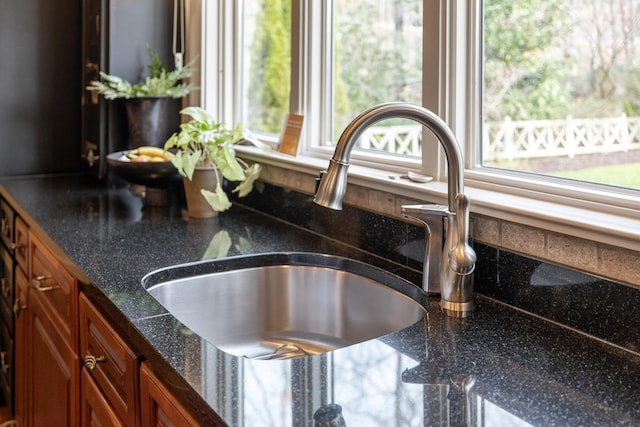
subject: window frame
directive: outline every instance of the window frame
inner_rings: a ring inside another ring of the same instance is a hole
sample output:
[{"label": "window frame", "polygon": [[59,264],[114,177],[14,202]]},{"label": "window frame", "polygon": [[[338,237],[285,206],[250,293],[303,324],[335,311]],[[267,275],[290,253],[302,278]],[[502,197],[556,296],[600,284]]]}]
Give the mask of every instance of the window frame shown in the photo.
[{"label": "window frame", "polygon": [[[424,2],[423,75],[423,105],[442,117],[457,136],[465,155],[465,187],[472,199],[471,212],[624,248],[640,251],[640,196],[637,190],[612,189],[601,185],[512,171],[488,168],[480,166],[481,38],[482,0],[467,0],[463,2]],[[332,110],[326,86],[316,84],[332,65],[324,54],[331,45],[330,38],[317,36],[331,31],[316,31],[327,28],[329,24],[325,18],[330,12],[331,1],[292,0],[292,31],[310,30],[292,38],[292,65],[291,112],[305,114],[305,122],[299,155],[294,157],[242,147],[238,149],[248,158],[271,165],[315,175],[319,169],[325,168],[334,148],[320,147],[310,148],[310,141],[324,138],[329,130],[321,128],[319,124]],[[241,57],[235,47],[241,44],[241,36],[233,30],[240,27],[242,1],[224,0],[209,2],[202,0],[203,13],[202,34],[203,57],[202,78],[202,105],[226,123],[237,123],[241,114],[240,83],[236,78],[241,67]],[[408,198],[446,204],[446,172],[444,155],[437,142],[425,130],[422,162],[389,161],[386,156],[384,164],[378,163],[382,157],[353,155],[349,175],[350,183]],[[388,177],[393,174],[406,173],[407,168],[434,176],[436,180],[428,185],[417,185]],[[275,144],[275,138],[267,138],[265,142]]]}]

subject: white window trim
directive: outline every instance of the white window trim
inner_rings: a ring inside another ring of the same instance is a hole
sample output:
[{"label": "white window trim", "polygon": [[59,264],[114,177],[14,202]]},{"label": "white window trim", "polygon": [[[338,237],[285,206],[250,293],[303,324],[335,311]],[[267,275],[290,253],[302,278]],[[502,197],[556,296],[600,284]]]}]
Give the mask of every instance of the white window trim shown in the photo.
[{"label": "white window trim", "polygon": [[[476,144],[465,144],[465,191],[471,196],[471,214],[479,214],[635,251],[640,251],[640,197],[636,191],[608,192],[598,185],[570,186],[567,181],[525,174],[474,168],[469,159],[475,158]],[[477,58],[459,53],[472,50],[459,48],[476,41],[473,36],[475,17],[472,12],[468,16],[460,15],[458,2],[438,2],[440,9],[439,17],[425,14],[425,23],[429,19],[436,33],[426,38],[424,49],[443,49],[450,54],[445,61],[425,70],[424,82],[433,82],[435,77],[446,84],[424,84],[425,105],[439,114],[449,123],[456,135],[464,135],[464,141],[478,141],[476,126],[469,126],[461,120],[453,122],[453,117],[460,116],[456,108],[463,108],[467,117],[478,117],[477,102],[480,82],[471,66]],[[417,184],[389,178],[390,174],[406,172],[406,163],[399,163],[384,169],[373,167],[365,160],[354,159],[350,168],[348,182],[407,198],[446,204],[446,183],[443,179],[443,155],[428,157],[437,159],[437,164],[425,164],[423,170],[432,171],[440,180],[426,184]],[[235,122],[239,114],[238,100],[234,99],[234,70],[239,67],[238,60],[228,42],[213,49],[216,55],[205,55],[202,82],[207,91],[203,106],[226,121]],[[249,159],[267,164],[308,174],[311,179],[327,166],[328,150],[321,157],[317,151],[311,156],[304,151],[295,158],[274,152],[266,152],[250,147],[242,147],[238,150]],[[237,23],[240,1],[226,0],[211,2],[203,1],[203,14],[218,13]],[[308,55],[309,50],[317,52],[316,40],[300,40],[292,51],[294,66],[302,66],[304,61],[315,61],[317,67],[328,67],[315,55]],[[307,20],[315,20],[311,25],[327,25],[317,19],[317,9],[324,3],[311,0],[299,0],[291,11]],[[234,40],[233,27],[217,28],[206,14],[209,25],[203,25],[203,52],[207,52],[207,31],[215,31],[221,40]],[[291,109],[310,108],[327,109],[327,105],[314,103],[319,92],[314,92]],[[295,83],[292,91],[305,90],[316,74],[305,74]],[[319,138],[316,132],[323,133],[306,122],[306,138]],[[467,0],[468,10],[478,13],[478,0]],[[464,68],[466,79],[455,78]],[[439,30],[448,25],[448,34]],[[459,49],[451,49],[456,44]]]},{"label": "white window trim", "polygon": [[[576,204],[574,198],[558,196],[543,200],[535,190],[516,190],[504,187],[498,192],[495,185],[479,186],[476,180],[466,178],[465,189],[471,200],[471,214],[478,214],[588,240],[630,250],[640,251],[640,223],[638,209],[628,209],[595,203],[591,206]],[[349,170],[348,181],[349,185],[357,185],[392,194],[397,197],[420,200],[426,203],[447,204],[447,182],[437,181],[425,184],[419,184],[391,178],[397,171],[390,171],[358,165],[352,165]],[[268,153],[252,147],[239,147],[239,152],[248,159],[266,164],[307,174],[311,182],[319,171],[327,167],[327,161],[316,157],[298,156],[294,157],[274,152]],[[637,199],[630,199],[631,203],[638,204]],[[471,174],[467,169],[464,174]]]}]

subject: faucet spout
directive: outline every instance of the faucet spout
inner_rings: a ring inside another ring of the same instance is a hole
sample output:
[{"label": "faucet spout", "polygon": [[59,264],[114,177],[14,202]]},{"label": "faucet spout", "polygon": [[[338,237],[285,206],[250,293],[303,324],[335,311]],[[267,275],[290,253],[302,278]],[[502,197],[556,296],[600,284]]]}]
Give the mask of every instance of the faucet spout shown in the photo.
[{"label": "faucet spout", "polygon": [[[463,182],[464,165],[460,147],[453,133],[443,120],[434,113],[420,106],[406,103],[385,103],[373,107],[360,114],[346,127],[338,141],[327,170],[321,172],[314,200],[317,204],[334,209],[341,209],[347,186],[347,174],[351,153],[359,138],[366,129],[375,123],[388,118],[403,118],[413,120],[428,128],[437,138],[445,152],[448,170],[448,206],[430,205],[402,206],[402,214],[417,220],[427,227],[427,244],[423,275],[423,288],[429,292],[439,292],[441,296],[441,304],[445,311],[456,316],[463,316],[474,308],[473,297],[473,273],[476,261],[476,254],[468,242],[469,236],[469,197],[464,193]],[[437,217],[442,218],[445,223],[441,229],[446,231],[446,237],[442,243],[442,231],[436,230],[439,223]]]},{"label": "faucet spout", "polygon": [[319,185],[314,198],[315,203],[334,209],[341,209],[343,200],[346,190],[346,178],[351,153],[359,138],[365,130],[374,124],[382,120],[392,118],[402,118],[414,120],[431,130],[443,146],[447,158],[448,174],[448,202],[449,210],[455,212],[455,196],[462,192],[463,172],[462,153],[453,133],[442,119],[434,113],[421,106],[407,103],[391,102],[375,106],[361,113],[345,128],[338,141],[328,168]]}]

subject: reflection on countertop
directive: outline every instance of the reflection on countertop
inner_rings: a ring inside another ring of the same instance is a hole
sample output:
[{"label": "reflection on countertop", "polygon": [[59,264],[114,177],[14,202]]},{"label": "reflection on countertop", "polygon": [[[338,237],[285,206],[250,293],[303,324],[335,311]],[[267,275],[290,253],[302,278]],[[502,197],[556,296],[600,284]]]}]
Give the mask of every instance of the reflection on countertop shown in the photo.
[{"label": "reflection on countertop", "polygon": [[[640,356],[481,295],[477,295],[477,309],[471,317],[462,320],[443,316],[436,302],[430,305],[427,318],[401,331],[325,354],[292,360],[271,361],[251,360],[226,354],[187,329],[154,300],[139,283],[144,274],[165,266],[219,256],[278,251],[301,251],[326,253],[358,259],[415,280],[415,273],[391,258],[382,257],[250,209],[237,206],[211,220],[184,219],[179,205],[160,208],[143,207],[141,200],[125,187],[108,187],[78,175],[0,180],[6,194],[20,206],[18,213],[31,217],[86,277],[88,291],[106,296],[104,307],[140,350],[170,376],[178,373],[183,384],[202,399],[230,425],[313,425],[314,412],[332,402],[341,406],[345,425],[494,425],[498,419],[505,425],[639,425],[640,421]],[[410,230],[396,239],[406,242],[413,239]],[[309,220],[332,226],[326,218]]]}]

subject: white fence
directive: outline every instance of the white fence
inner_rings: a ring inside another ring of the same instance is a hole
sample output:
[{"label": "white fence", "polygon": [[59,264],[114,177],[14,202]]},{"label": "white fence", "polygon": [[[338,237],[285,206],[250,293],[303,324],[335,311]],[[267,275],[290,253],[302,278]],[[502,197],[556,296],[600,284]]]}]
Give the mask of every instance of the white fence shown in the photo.
[{"label": "white fence", "polygon": [[[513,121],[508,118],[499,123],[485,123],[483,127],[483,161],[488,162],[519,159],[567,156],[571,158],[577,155],[613,152],[625,152],[640,148],[640,117],[627,117],[623,115],[617,118],[595,119],[574,119],[570,117],[564,120],[526,121]],[[363,133],[359,146],[363,148],[376,149],[391,153],[417,156],[421,156],[421,145],[422,127],[417,125],[411,125],[384,127],[371,127]]]},{"label": "white fence", "polygon": [[387,127],[381,126],[373,126],[366,129],[361,136],[358,147],[366,149],[374,149],[396,154],[400,154],[414,156],[421,156],[421,148],[422,126],[418,124],[413,125],[391,126]]},{"label": "white fence", "polygon": [[574,119],[570,117],[564,120],[532,121],[513,121],[508,118],[503,123],[493,123],[485,124],[483,128],[483,161],[493,161],[529,158],[554,157],[566,156],[571,158],[581,154],[592,154],[612,152],[626,152],[630,150],[640,148],[640,117],[627,117],[623,115],[617,118],[595,119]]}]

